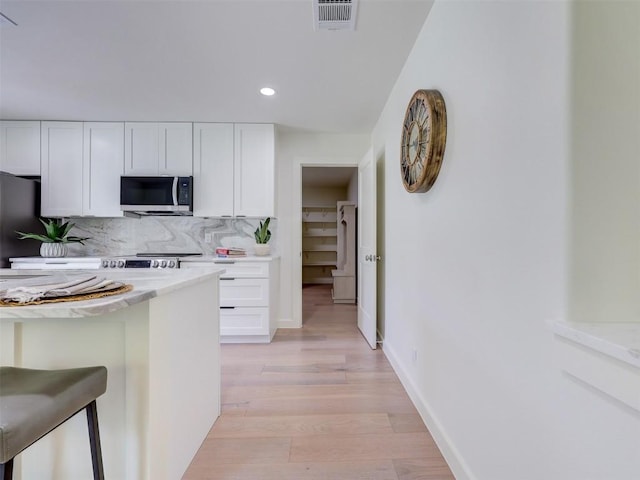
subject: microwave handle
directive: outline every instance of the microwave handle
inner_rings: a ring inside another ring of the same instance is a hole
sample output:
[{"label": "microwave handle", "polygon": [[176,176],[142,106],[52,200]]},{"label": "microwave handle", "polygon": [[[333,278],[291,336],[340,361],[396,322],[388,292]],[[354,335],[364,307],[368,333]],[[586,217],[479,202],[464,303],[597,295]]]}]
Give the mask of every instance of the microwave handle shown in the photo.
[{"label": "microwave handle", "polygon": [[173,205],[176,206],[178,205],[178,177],[173,177],[172,195],[173,199]]}]

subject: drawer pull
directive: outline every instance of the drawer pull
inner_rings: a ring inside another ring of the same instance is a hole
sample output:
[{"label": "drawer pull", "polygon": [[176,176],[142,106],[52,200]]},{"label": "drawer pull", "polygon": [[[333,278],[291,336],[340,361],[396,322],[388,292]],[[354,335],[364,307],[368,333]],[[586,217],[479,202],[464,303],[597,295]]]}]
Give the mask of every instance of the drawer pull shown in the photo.
[{"label": "drawer pull", "polygon": [[237,262],[233,261],[217,261],[213,263],[217,264],[215,265],[220,264],[234,264]]},{"label": "drawer pull", "polygon": [[237,307],[231,306],[221,306],[220,309],[234,309]]},{"label": "drawer pull", "polygon": [[225,281],[231,280],[235,280],[235,278],[231,277],[221,277],[220,280],[227,280]]}]

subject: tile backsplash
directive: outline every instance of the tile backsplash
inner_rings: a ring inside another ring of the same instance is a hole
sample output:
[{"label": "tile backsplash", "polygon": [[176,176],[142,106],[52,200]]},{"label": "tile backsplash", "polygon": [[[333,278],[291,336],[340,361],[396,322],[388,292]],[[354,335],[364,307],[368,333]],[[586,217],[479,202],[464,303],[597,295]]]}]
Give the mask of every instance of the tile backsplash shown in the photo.
[{"label": "tile backsplash", "polygon": [[[105,256],[131,255],[142,252],[193,252],[207,254],[214,254],[215,248],[220,246],[227,247],[233,246],[245,248],[248,254],[253,254],[254,238],[253,233],[261,219],[220,219],[189,217],[144,217],[139,219],[127,218],[72,218],[71,222],[75,224],[71,235],[90,238],[83,245],[75,243],[68,244],[70,255]],[[272,233],[270,244],[274,254],[277,243],[277,221],[272,219],[269,228]]]}]

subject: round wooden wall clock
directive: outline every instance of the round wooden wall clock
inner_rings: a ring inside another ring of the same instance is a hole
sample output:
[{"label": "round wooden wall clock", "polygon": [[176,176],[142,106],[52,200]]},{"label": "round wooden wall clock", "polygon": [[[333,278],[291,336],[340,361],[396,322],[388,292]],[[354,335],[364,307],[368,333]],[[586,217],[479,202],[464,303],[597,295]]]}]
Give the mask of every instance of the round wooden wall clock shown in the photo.
[{"label": "round wooden wall clock", "polygon": [[402,181],[405,188],[409,193],[425,192],[429,190],[435,182],[441,167],[446,141],[446,111],[444,99],[438,90],[419,90],[414,93],[407,107],[404,120],[401,147],[401,157],[400,161]]}]

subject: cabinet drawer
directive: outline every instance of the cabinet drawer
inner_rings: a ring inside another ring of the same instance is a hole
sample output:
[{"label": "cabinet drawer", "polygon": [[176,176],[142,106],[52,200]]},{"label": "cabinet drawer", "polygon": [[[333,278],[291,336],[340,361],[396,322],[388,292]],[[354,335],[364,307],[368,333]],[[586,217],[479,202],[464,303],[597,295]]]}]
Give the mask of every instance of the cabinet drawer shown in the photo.
[{"label": "cabinet drawer", "polygon": [[267,307],[238,307],[234,308],[220,308],[220,333],[222,336],[227,335],[269,335],[269,312]]},{"label": "cabinet drawer", "polygon": [[237,279],[239,278],[229,279],[221,278],[220,283],[220,305],[226,307],[267,307],[269,304],[269,283],[268,279]]},{"label": "cabinet drawer", "polygon": [[269,262],[245,262],[223,261],[216,261],[215,265],[226,270],[222,277],[223,278],[233,277],[236,278],[268,278],[269,274]]}]

